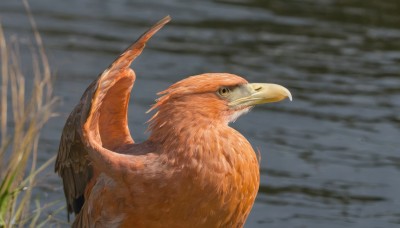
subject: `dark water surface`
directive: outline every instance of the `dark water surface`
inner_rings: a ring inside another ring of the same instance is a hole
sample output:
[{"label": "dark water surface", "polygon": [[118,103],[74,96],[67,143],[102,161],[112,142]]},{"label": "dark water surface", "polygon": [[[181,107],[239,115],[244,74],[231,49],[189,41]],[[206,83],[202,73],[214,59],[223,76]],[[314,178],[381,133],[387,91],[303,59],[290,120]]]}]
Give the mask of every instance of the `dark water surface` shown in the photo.
[{"label": "dark water surface", "polygon": [[[61,114],[47,125],[42,135],[40,160],[44,161],[57,152],[61,130],[68,115],[89,83],[112,62],[115,57],[153,23],[168,14],[174,19],[152,39],[143,53],[133,65],[138,77],[131,100],[129,121],[133,137],[139,142],[146,139],[144,122],[151,116],[144,114],[156,97],[155,93],[186,76],[207,72],[229,72],[243,76],[252,82],[273,82],[289,87],[294,97],[294,102],[285,102],[258,107],[232,125],[249,139],[255,148],[259,148],[262,152],[260,193],[245,227],[272,227],[276,228],[295,227],[400,227],[400,0],[346,0],[292,1],[270,0],[183,1],[175,0],[162,1],[148,0],[136,1],[120,0],[108,1],[78,0],[62,1],[39,0],[30,2],[56,74],[55,91],[62,101],[57,110]],[[21,2],[0,0],[0,17],[8,34],[18,34],[22,41],[30,37],[30,28]],[[65,203],[60,179],[50,169],[40,183],[38,195],[43,203],[61,200],[57,207]],[[55,216],[54,225],[65,226],[66,216],[64,212]]]}]

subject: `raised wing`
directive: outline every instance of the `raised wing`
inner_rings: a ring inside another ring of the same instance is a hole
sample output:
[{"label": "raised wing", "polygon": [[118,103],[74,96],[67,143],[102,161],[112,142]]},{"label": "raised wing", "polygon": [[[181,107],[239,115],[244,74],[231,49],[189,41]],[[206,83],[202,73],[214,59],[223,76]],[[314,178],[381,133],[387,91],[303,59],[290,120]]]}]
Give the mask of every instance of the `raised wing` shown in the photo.
[{"label": "raised wing", "polygon": [[[170,17],[168,16],[161,20],[146,32],[135,42],[126,49],[85,91],[79,103],[74,109],[69,116],[64,127],[61,138],[55,166],[55,171],[62,177],[63,181],[64,191],[67,203],[68,214],[73,213],[78,214],[82,207],[84,202],[84,195],[85,191],[90,191],[91,186],[90,182],[95,182],[97,174],[96,167],[93,167],[88,159],[88,150],[87,145],[90,140],[95,141],[103,147],[114,152],[119,147],[134,143],[129,131],[127,119],[127,111],[131,90],[136,77],[134,71],[129,67],[136,57],[140,55],[147,41],[163,26],[170,21]],[[90,130],[92,134],[82,135],[82,128],[88,118],[95,120],[90,126]]]}]

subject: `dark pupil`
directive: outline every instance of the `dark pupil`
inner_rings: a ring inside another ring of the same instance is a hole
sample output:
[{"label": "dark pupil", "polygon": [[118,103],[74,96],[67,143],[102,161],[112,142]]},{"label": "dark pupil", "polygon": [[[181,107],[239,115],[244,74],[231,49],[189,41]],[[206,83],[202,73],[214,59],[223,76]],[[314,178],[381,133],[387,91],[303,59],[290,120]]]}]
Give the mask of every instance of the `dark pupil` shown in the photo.
[{"label": "dark pupil", "polygon": [[223,88],[222,91],[222,93],[226,93],[227,92],[226,88]]}]

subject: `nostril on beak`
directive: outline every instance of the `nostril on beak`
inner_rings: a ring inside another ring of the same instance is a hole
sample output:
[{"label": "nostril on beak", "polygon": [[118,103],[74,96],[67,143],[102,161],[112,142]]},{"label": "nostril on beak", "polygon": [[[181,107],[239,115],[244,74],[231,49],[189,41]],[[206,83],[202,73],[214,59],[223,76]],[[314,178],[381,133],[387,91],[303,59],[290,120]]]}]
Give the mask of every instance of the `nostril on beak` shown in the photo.
[{"label": "nostril on beak", "polygon": [[259,86],[255,88],[255,91],[259,92],[262,88],[263,87]]}]

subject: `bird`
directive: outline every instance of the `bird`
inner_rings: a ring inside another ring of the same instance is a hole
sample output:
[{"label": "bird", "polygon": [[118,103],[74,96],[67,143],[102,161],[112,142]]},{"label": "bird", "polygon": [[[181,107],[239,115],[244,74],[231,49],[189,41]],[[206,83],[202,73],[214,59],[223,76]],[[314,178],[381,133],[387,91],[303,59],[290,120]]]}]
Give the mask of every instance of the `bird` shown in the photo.
[{"label": "bird", "polygon": [[264,83],[250,83],[241,76],[228,73],[206,73],[185,78],[177,82],[158,94],[160,96],[148,112],[156,113],[148,120],[149,138],[142,142],[136,142],[132,139],[128,125],[128,107],[131,91],[137,75],[129,66],[142,52],[148,40],[172,18],[166,16],[143,34],[132,44],[102,73],[90,84],[78,103],[68,117],[62,132],[54,171],[62,178],[69,220],[70,213],[76,215],[71,227],[243,227],[253,205],[258,191],[260,181],[258,156],[247,139],[228,124],[252,109],[256,105],[281,101],[292,96],[288,89],[280,85]]}]

